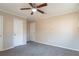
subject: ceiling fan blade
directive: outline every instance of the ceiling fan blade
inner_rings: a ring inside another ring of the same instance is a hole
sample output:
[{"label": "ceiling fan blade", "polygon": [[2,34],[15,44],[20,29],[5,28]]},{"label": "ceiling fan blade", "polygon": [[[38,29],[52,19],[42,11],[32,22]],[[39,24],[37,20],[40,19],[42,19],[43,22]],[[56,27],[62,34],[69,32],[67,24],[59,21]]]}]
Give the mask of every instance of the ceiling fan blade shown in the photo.
[{"label": "ceiling fan blade", "polygon": [[30,6],[34,8],[33,4],[31,3],[29,3]]},{"label": "ceiling fan blade", "polygon": [[33,12],[31,12],[31,15],[33,15]]},{"label": "ceiling fan blade", "polygon": [[19,10],[28,10],[32,8],[30,8],[22,8]]},{"label": "ceiling fan blade", "polygon": [[37,10],[37,11],[43,14],[44,14],[44,12],[38,9]]},{"label": "ceiling fan blade", "polygon": [[47,3],[44,3],[38,6],[37,7],[37,8],[41,8],[42,7],[47,6]]}]

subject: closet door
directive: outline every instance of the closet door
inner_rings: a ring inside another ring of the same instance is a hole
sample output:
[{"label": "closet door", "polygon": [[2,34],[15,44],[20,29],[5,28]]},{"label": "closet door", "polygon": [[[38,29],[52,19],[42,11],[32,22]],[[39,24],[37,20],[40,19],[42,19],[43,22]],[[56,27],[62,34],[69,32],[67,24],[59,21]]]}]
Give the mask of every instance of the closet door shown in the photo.
[{"label": "closet door", "polygon": [[4,50],[3,49],[3,16],[0,16],[0,51]]},{"label": "closet door", "polygon": [[36,24],[37,23],[34,22],[30,23],[30,41],[36,41]]},{"label": "closet door", "polygon": [[22,44],[24,44],[23,33],[23,20],[17,19],[19,18],[14,18],[14,39],[13,40],[14,44],[13,42],[14,46],[24,45]]}]

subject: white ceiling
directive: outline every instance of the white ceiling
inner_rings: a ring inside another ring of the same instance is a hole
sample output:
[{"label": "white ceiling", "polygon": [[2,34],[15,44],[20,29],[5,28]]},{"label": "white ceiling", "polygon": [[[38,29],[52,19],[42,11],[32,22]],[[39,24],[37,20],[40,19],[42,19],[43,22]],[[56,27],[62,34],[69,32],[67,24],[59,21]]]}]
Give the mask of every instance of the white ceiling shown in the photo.
[{"label": "white ceiling", "polygon": [[0,3],[0,10],[6,12],[19,16],[25,18],[29,18],[27,19],[32,21],[33,20],[38,20],[40,18],[44,18],[54,16],[61,15],[67,13],[73,12],[78,10],[79,4],[75,3],[48,3],[48,6],[41,8],[39,9],[44,11],[45,13],[46,11],[46,14],[42,14],[38,12],[35,12],[34,15],[30,15],[31,11],[32,10],[23,10],[25,11],[20,10],[20,8],[27,7],[27,8],[32,6],[28,5],[30,4],[24,3]]}]

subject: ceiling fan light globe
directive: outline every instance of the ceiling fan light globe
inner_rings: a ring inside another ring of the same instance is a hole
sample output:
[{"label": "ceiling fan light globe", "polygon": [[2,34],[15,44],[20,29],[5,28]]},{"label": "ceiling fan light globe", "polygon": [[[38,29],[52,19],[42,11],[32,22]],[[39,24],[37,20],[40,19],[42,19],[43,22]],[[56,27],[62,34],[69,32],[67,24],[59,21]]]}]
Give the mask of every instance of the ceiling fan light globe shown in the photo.
[{"label": "ceiling fan light globe", "polygon": [[32,12],[36,12],[38,10],[34,8],[33,7]]}]

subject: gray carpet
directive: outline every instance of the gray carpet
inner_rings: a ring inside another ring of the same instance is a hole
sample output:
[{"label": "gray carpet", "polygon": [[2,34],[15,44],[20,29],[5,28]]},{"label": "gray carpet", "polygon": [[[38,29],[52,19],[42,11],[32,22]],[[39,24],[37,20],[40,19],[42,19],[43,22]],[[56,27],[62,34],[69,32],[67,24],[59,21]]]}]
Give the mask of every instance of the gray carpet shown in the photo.
[{"label": "gray carpet", "polygon": [[0,51],[0,56],[79,56],[79,52],[77,51],[70,50],[57,47],[53,46],[46,45],[34,42],[28,42],[28,44],[27,45],[19,46],[15,48],[1,52]]}]

